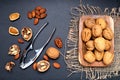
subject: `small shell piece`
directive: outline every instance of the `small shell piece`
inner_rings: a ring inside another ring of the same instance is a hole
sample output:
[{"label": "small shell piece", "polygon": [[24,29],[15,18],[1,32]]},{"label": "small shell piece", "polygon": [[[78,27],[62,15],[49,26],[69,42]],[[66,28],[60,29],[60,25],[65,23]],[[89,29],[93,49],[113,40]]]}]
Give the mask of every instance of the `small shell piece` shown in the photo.
[{"label": "small shell piece", "polygon": [[49,62],[45,60],[40,60],[42,61],[37,62],[37,70],[40,72],[44,72],[48,70],[50,66],[50,63]]},{"label": "small shell piece", "polygon": [[22,27],[21,34],[24,40],[29,41],[32,37],[32,33],[33,35],[32,30],[32,29],[28,27],[24,27],[23,29]]},{"label": "small shell piece", "polygon": [[16,27],[10,26],[9,29],[9,34],[14,35],[19,35],[19,31]]},{"label": "small shell piece", "polygon": [[20,18],[20,14],[17,12],[13,13],[12,12],[9,16],[10,21],[14,21]]},{"label": "small shell piece", "polygon": [[14,55],[16,55],[20,53],[20,47],[16,44],[12,44],[14,45],[10,46],[8,54],[16,56]]},{"label": "small shell piece", "polygon": [[5,66],[5,69],[10,72],[15,65],[15,63],[11,61],[9,62],[7,62]]}]

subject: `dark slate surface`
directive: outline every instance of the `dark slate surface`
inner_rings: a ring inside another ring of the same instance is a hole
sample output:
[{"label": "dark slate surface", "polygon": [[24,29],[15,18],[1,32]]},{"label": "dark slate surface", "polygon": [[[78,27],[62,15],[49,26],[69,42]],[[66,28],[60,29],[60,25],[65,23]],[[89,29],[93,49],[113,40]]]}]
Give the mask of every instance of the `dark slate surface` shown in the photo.
[{"label": "dark slate surface", "polygon": [[[56,60],[55,61],[57,61],[61,64],[61,68],[57,70],[51,66],[49,70],[48,71],[44,73],[40,73],[32,69],[32,66],[24,70],[21,70],[19,67],[19,60],[13,60],[13,57],[8,55],[8,49],[13,43],[17,44],[21,47],[21,50],[23,50],[28,43],[26,41],[25,44],[18,44],[17,40],[17,38],[20,38],[21,36],[22,35],[17,36],[13,36],[9,35],[8,30],[9,26],[14,26],[18,28],[20,31],[24,26],[28,26],[31,27],[34,33],[35,34],[42,24],[46,22],[47,20],[49,23],[49,24],[41,33],[37,39],[35,43],[35,49],[40,48],[47,39],[48,38],[50,33],[54,27],[57,29],[55,34],[51,41],[48,45],[44,50],[41,55],[37,60],[37,61],[42,60],[42,56],[45,52],[46,49],[51,46],[55,47],[53,39],[56,37],[61,37],[63,41],[64,44],[67,36],[69,23],[70,21],[71,16],[70,15],[70,8],[79,5],[79,0],[0,0],[0,41],[0,80],[41,80],[80,80],[80,74],[73,74],[71,77],[67,78],[67,76],[70,72],[66,70],[66,65],[62,56],[60,56],[60,58]],[[46,8],[48,16],[43,20],[40,20],[39,24],[35,26],[33,24],[33,19],[31,20],[30,21],[27,17],[27,12],[32,10],[39,5],[40,5]],[[89,4],[101,6],[102,8],[109,7],[109,8],[114,7],[118,7],[119,1],[120,0],[84,0],[84,4],[89,3]],[[19,12],[21,15],[20,19],[14,22],[10,22],[8,17],[11,12]],[[17,64],[16,65],[12,71],[11,73],[7,72],[4,68],[6,62],[8,62],[9,61],[13,61]],[[119,77],[115,77],[110,79],[108,80],[119,80]],[[63,48],[59,50],[62,51],[60,52],[64,53],[64,48]],[[51,65],[54,61],[53,60],[50,60]],[[31,52],[31,54],[34,54],[34,52]],[[84,79],[84,76],[83,77]]]}]

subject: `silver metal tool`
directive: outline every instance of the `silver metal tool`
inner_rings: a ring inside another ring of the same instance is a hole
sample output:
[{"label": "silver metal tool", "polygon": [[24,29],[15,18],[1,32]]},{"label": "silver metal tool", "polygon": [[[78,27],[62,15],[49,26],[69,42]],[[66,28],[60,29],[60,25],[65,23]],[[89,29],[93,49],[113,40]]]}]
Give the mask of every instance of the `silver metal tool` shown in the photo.
[{"label": "silver metal tool", "polygon": [[25,63],[26,62],[21,62],[20,66],[23,70],[24,69],[28,67],[34,62],[36,61],[36,60],[40,55],[43,50],[49,42],[54,34],[56,29],[54,28],[51,34],[45,44],[39,49],[35,50],[35,54],[36,53],[34,57],[29,60],[29,61]]},{"label": "silver metal tool", "polygon": [[28,52],[31,50],[33,50],[33,45],[35,40],[39,34],[45,27],[46,25],[47,27],[48,23],[47,21],[38,31],[34,37],[30,42],[27,47],[26,47],[22,53],[20,61],[20,63],[25,62],[26,57]]}]

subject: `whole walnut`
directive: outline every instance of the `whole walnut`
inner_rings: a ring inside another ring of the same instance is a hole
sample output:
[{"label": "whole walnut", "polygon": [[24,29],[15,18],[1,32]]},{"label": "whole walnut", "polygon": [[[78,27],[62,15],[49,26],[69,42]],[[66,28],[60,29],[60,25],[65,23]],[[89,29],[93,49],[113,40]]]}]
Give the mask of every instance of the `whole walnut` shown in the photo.
[{"label": "whole walnut", "polygon": [[103,37],[99,37],[94,40],[95,48],[99,51],[104,51],[105,49],[105,39]]},{"label": "whole walnut", "polygon": [[102,28],[103,29],[105,29],[107,26],[107,21],[106,23],[105,19],[101,18],[97,18],[96,20],[96,24],[100,25]]},{"label": "whole walnut", "polygon": [[86,48],[91,51],[94,50],[94,41],[92,40],[90,40],[86,42]]},{"label": "whole walnut", "polygon": [[113,34],[112,30],[108,27],[107,28],[103,30],[103,34],[104,38],[109,39],[107,40],[112,40],[113,36]]},{"label": "whole walnut", "polygon": [[84,21],[86,22],[84,22],[86,27],[91,29],[95,24],[95,19],[91,18],[89,18]]},{"label": "whole walnut", "polygon": [[103,58],[103,63],[107,65],[111,64],[112,63],[114,58],[114,54],[108,51],[106,51]]},{"label": "whole walnut", "polygon": [[95,62],[95,56],[93,52],[92,51],[88,51],[84,54],[84,58],[87,62],[91,63]]},{"label": "whole walnut", "polygon": [[82,36],[82,40],[85,42],[88,42],[86,41],[90,40],[91,36],[91,30],[88,28],[84,28],[81,35]]},{"label": "whole walnut", "polygon": [[97,50],[95,50],[94,53],[97,61],[101,61],[102,60],[104,55],[104,51],[101,52]]},{"label": "whole walnut", "polygon": [[105,40],[105,50],[109,50],[110,49],[112,44],[111,41],[107,40]]},{"label": "whole walnut", "polygon": [[98,37],[101,36],[102,32],[102,27],[99,25],[94,25],[92,28],[92,34],[94,37]]}]

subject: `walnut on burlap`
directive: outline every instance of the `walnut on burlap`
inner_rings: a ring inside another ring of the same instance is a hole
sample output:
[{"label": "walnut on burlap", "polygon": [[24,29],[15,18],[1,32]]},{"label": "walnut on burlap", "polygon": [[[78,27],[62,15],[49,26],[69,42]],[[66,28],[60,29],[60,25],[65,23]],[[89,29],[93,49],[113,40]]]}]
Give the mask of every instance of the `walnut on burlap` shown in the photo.
[{"label": "walnut on burlap", "polygon": [[[67,69],[72,72],[67,76],[69,76],[74,73],[80,73],[80,80],[83,80],[83,74],[85,75],[84,79],[94,80],[98,79],[102,80],[100,79],[105,79],[110,78],[114,76],[119,76],[120,74],[119,75],[120,67],[120,16],[119,18],[120,14],[120,8],[116,8],[108,9],[110,8],[105,8],[103,12],[101,8],[97,6],[93,6],[80,4],[78,7],[72,7],[71,10],[71,15],[72,17],[70,22],[68,35],[66,40],[65,51],[65,61],[67,65]],[[110,66],[103,68],[98,68],[84,67],[81,65],[80,64],[78,60],[78,33],[79,20],[82,15],[108,15],[112,17],[114,21],[114,36],[115,42],[114,40],[115,49],[114,53],[115,55],[114,62]]]}]

